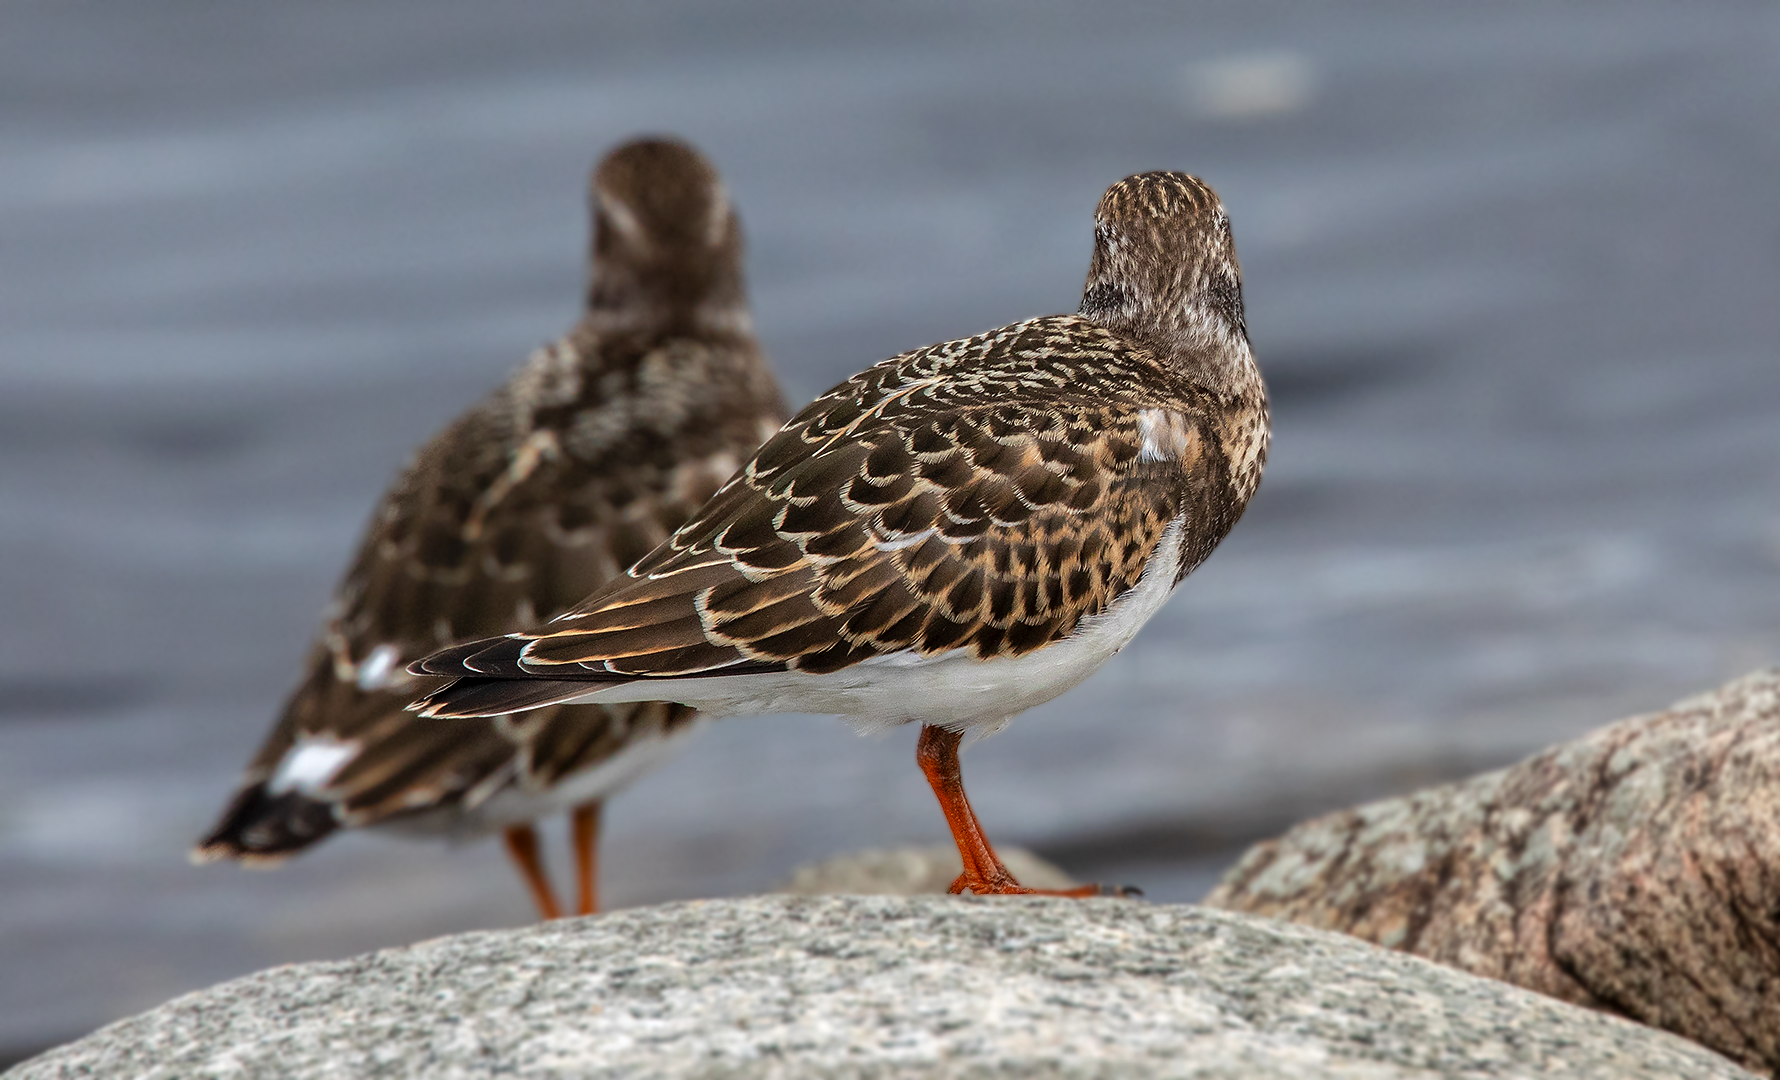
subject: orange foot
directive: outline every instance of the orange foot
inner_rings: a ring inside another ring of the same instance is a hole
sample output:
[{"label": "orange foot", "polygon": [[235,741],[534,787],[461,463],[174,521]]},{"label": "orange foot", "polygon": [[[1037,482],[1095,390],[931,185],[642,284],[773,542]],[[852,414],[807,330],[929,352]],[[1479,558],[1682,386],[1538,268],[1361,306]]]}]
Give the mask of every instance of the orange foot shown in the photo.
[{"label": "orange foot", "polygon": [[1113,886],[1090,884],[1067,889],[1035,889],[1022,885],[1004,870],[1002,874],[988,877],[962,873],[953,881],[948,890],[949,894],[996,895],[1032,895],[1080,898],[1103,896],[1126,898],[1141,897],[1142,890],[1134,886]]},{"label": "orange foot", "polygon": [[924,726],[917,744],[917,760],[938,799],[959,850],[964,869],[947,890],[950,894],[997,895],[1042,895],[1081,898],[1099,896],[1140,897],[1142,891],[1132,886],[1111,887],[1091,884],[1063,890],[1034,889],[1021,885],[1008,871],[987,840],[963,790],[958,755],[960,735],[936,726]]}]

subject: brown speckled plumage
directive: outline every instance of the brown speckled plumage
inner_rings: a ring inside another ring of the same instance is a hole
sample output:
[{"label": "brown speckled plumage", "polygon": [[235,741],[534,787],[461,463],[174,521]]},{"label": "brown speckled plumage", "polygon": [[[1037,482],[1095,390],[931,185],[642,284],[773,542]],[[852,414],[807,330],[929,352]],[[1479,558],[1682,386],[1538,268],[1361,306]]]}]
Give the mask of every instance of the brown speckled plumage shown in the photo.
[{"label": "brown speckled plumage", "polygon": [[[748,661],[822,673],[905,648],[926,655],[963,647],[978,657],[1024,654],[1061,639],[1135,583],[1163,530],[1189,502],[1203,522],[1177,574],[1200,562],[1236,518],[1227,466],[1194,418],[1197,389],[1174,382],[1154,361],[1078,315],[1033,320],[981,337],[920,350],[868,371],[817,400],[763,447],[749,468],[668,543],[551,627],[525,650],[528,668],[575,664],[596,675],[682,675]],[[1143,416],[1149,409],[1165,418],[1182,452],[1160,462],[1141,461]]]},{"label": "brown speckled plumage", "polygon": [[[555,707],[520,715],[437,723],[419,721],[402,706],[434,682],[406,674],[407,664],[454,640],[521,629],[553,616],[613,578],[683,525],[785,417],[781,396],[751,332],[743,284],[739,222],[712,167],[688,147],[666,140],[639,140],[612,152],[594,173],[591,196],[594,225],[586,312],[568,336],[538,350],[510,380],[420,450],[376,510],[284,714],[253,760],[230,809],[197,850],[199,857],[269,858],[300,850],[336,827],[405,822],[432,831],[476,831],[526,819],[556,786],[611,759],[628,746],[685,728],[692,710],[659,702]],[[304,739],[352,750],[323,783],[278,785],[278,770]]]},{"label": "brown speckled plumage", "polygon": [[[447,649],[422,665],[432,673],[607,680],[783,670],[826,672],[899,651],[929,656],[961,648],[980,658],[1021,655],[1062,640],[1134,585],[1168,525],[1185,512],[1190,520],[1175,581],[1201,562],[1232,527],[1259,481],[1268,429],[1264,391],[1252,363],[1226,362],[1226,352],[1248,353],[1227,219],[1207,187],[1174,173],[1163,185],[1149,175],[1115,186],[1102,201],[1097,247],[1081,314],[1036,318],[975,337],[915,350],[869,368],[808,405],[666,544],[542,631]],[[1152,233],[1191,218],[1207,242],[1200,258],[1170,263],[1142,257],[1163,243]],[[430,699],[440,715],[450,715],[451,689]],[[1209,308],[1177,300],[1209,296]]]},{"label": "brown speckled plumage", "polygon": [[[1148,173],[1115,184],[1098,204],[1094,255],[1079,314],[1039,318],[891,358],[846,381],[805,408],[667,542],[556,621],[536,630],[454,646],[415,665],[415,671],[460,678],[416,705],[432,717],[477,715],[599,695],[614,701],[644,691],[718,710],[839,712],[870,723],[917,721],[952,731],[989,726],[1074,684],[1112,653],[1232,528],[1259,482],[1269,431],[1265,391],[1249,349],[1229,220],[1210,188],[1183,173]],[[946,747],[923,759],[960,841],[973,826]],[[977,669],[958,701],[926,701],[944,715],[923,714],[909,695],[958,678],[960,660]],[[997,870],[978,858],[980,875],[960,887],[995,887]],[[1062,673],[1042,676],[1021,659],[1054,658]]]}]

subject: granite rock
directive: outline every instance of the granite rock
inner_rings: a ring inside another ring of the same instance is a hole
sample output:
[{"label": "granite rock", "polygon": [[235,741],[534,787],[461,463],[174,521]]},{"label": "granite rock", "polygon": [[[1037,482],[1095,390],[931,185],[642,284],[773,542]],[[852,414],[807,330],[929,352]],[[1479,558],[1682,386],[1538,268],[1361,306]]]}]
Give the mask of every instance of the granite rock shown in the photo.
[{"label": "granite rock", "polygon": [[1318,818],[1251,849],[1206,899],[1209,905],[1333,930],[1679,1033],[1764,1073],[1780,1075],[1780,671],[1758,672],[1662,712],[1620,722],[1498,772]]},{"label": "granite rock", "polygon": [[[777,892],[799,895],[943,895],[962,870],[962,859],[955,844],[868,850],[798,867]],[[1080,884],[1055,865],[1020,847],[998,848],[997,853],[1017,880],[1029,887],[1043,889],[1067,889]]]},{"label": "granite rock", "polygon": [[1675,1036],[1340,936],[1240,915],[1111,899],[772,896],[671,904],[508,931],[472,933],[345,960],[277,968],[180,998],[23,1064],[11,1080],[104,1076],[171,1077],[1052,1077],[1337,1078],[1745,1078],[1751,1074]]}]

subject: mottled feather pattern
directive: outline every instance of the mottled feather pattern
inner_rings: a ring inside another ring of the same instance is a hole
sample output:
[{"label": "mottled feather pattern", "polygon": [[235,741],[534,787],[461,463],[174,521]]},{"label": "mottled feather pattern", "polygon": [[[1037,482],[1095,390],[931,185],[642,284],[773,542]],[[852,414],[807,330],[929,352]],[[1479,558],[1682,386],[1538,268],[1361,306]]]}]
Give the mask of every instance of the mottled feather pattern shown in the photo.
[{"label": "mottled feather pattern", "polygon": [[[683,705],[656,703],[547,707],[525,714],[418,725],[403,706],[439,681],[409,674],[408,664],[455,640],[531,627],[613,579],[681,527],[785,419],[784,403],[751,331],[742,274],[740,224],[713,168],[684,144],[644,138],[608,154],[593,177],[590,194],[594,220],[586,310],[570,334],[535,352],[513,377],[420,449],[381,501],[334,599],[297,689],[248,769],[235,803],[199,854],[255,857],[285,855],[335,828],[418,817],[445,831],[506,823],[478,820],[477,809],[505,791],[541,793],[636,742],[683,729],[694,714]],[[279,773],[308,742],[331,754],[325,778],[307,777],[296,792]]]},{"label": "mottled feather pattern", "polygon": [[1066,637],[1135,584],[1166,527],[1183,512],[1196,518],[1176,579],[1208,555],[1240,513],[1219,425],[1226,410],[1214,394],[1179,377],[1151,353],[1073,314],[1029,320],[985,335],[910,352],[876,365],[817,399],[763,446],[754,459],[666,544],[519,649],[461,650],[477,672],[593,680],[785,669],[822,673],[891,654],[930,656],[961,649],[978,658],[1023,655]]},{"label": "mottled feather pattern", "polygon": [[[784,414],[778,392],[750,339],[673,343],[662,349],[624,333],[606,339],[585,326],[568,338],[539,350],[517,377],[447,429],[415,458],[383,501],[336,598],[303,680],[274,733],[250,765],[250,779],[268,777],[298,736],[323,734],[367,747],[332,778],[327,789],[343,825],[352,826],[454,803],[468,811],[506,784],[545,788],[634,738],[667,733],[689,721],[692,710],[664,703],[549,707],[516,718],[454,720],[448,738],[432,725],[415,725],[403,706],[432,681],[405,675],[406,664],[465,636],[520,630],[557,614],[662,542],[717,490]],[[358,672],[379,648],[393,648],[394,660],[386,685],[361,687]]]}]

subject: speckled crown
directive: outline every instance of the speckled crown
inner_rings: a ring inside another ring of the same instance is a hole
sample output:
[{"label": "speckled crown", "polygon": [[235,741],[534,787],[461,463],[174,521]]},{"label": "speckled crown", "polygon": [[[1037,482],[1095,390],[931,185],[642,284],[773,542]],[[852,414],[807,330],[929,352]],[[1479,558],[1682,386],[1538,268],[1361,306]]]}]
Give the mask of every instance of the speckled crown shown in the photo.
[{"label": "speckled crown", "polygon": [[1227,213],[1211,187],[1190,174],[1163,171],[1130,176],[1107,189],[1096,209],[1096,241],[1080,312],[1106,326],[1175,348],[1221,346],[1246,336],[1239,272]]}]

